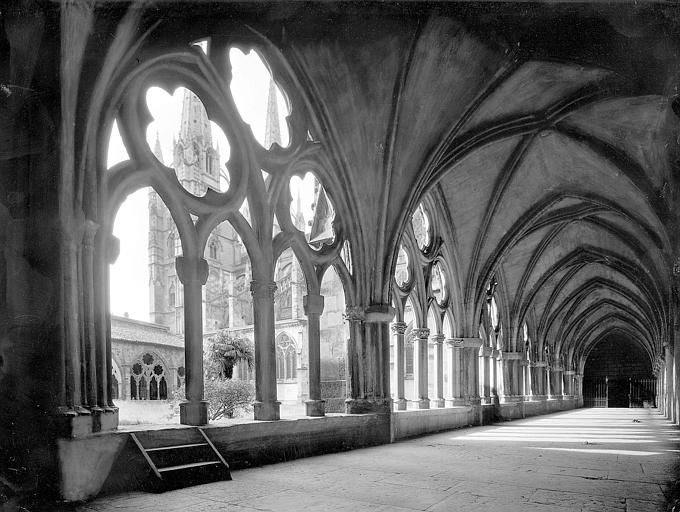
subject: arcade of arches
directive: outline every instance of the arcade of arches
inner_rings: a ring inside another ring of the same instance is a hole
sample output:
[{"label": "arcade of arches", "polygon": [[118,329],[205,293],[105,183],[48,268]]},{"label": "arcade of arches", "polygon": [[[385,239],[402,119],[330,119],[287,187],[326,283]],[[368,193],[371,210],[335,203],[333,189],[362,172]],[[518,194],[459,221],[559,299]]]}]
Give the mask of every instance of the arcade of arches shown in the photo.
[{"label": "arcade of arches", "polygon": [[[177,1],[159,4],[74,0],[46,4],[24,0],[21,8],[3,10],[0,87],[6,136],[0,140],[0,413],[2,477],[28,490],[36,486],[70,500],[88,498],[101,490],[121,448],[113,377],[108,272],[120,246],[111,229],[117,210],[130,192],[150,186],[173,218],[176,286],[162,298],[182,304],[186,401],[181,404],[181,424],[207,425],[207,407],[203,397],[203,297],[209,266],[219,250],[210,234],[226,220],[243,243],[249,256],[256,394],[249,441],[267,438],[267,449],[240,455],[254,463],[381,443],[426,432],[487,422],[495,412],[509,419],[584,406],[653,406],[678,423],[678,251],[680,20],[664,5],[547,4],[519,10],[507,4],[268,4]],[[186,151],[228,176],[228,188],[187,189],[174,170],[160,162],[145,139],[152,117],[144,100],[150,87],[190,89],[230,142],[228,162],[197,144]],[[296,437],[304,433],[304,446],[291,439],[289,422],[281,422],[277,380],[295,378],[299,364],[293,346],[275,340],[277,260],[291,250],[305,279],[307,414],[324,420],[295,420]],[[261,145],[244,121],[230,90],[232,47],[258,52],[287,101],[289,141]],[[324,311],[323,276],[332,266],[342,283],[347,324],[345,414],[328,414],[321,393],[320,318]],[[291,217],[290,179],[311,172],[319,180],[335,215],[318,221],[319,238],[308,238]],[[174,375],[142,354],[125,378],[138,397],[163,397]],[[104,156],[115,119],[129,158],[107,170]],[[228,436],[214,428],[215,444],[229,457]]]}]

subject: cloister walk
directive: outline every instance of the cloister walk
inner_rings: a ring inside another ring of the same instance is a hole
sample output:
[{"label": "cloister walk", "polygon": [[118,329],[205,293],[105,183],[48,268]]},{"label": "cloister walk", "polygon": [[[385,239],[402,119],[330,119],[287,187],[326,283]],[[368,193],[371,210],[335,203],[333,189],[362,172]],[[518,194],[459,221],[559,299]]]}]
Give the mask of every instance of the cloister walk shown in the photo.
[{"label": "cloister walk", "polygon": [[[185,400],[180,405],[179,427],[137,434],[152,444],[166,437],[180,446],[207,445],[236,468],[380,444],[438,431],[576,409],[585,405],[656,409],[675,426],[680,420],[678,317],[680,299],[679,198],[680,97],[678,93],[679,19],[664,6],[564,4],[516,5],[475,2],[432,4],[239,3],[174,0],[163,3],[72,0],[44,4],[26,0],[27,8],[4,9],[0,50],[9,71],[0,81],[8,138],[0,138],[0,159],[6,166],[0,185],[0,407],[0,460],[12,461],[0,474],[19,494],[44,493],[72,502],[142,484],[119,469],[132,459],[130,474],[145,474],[149,449],[120,427],[112,382],[122,378],[112,361],[111,268],[126,240],[114,237],[115,218],[128,195],[148,187],[154,222],[162,222],[163,239],[149,242],[149,283],[161,260],[175,281],[157,294],[168,308],[154,311],[183,332]],[[255,393],[252,418],[225,426],[209,426],[203,363],[206,314],[216,321],[228,315],[206,297],[221,228],[247,253],[238,293],[251,294],[243,322],[253,329]],[[292,352],[277,370],[305,376],[305,417],[283,422],[277,382],[276,312],[278,266],[284,254],[294,264],[304,297],[299,322],[307,360]],[[322,317],[330,301],[321,284],[335,272],[341,284],[347,333],[343,356],[344,412],[329,414],[322,394]],[[256,135],[243,98],[234,93],[236,52],[258,56],[272,98],[281,96],[286,135],[270,125],[266,141]],[[154,142],[166,127],[152,96],[184,96],[187,112],[167,166]],[[294,213],[293,181],[312,175],[317,203],[311,231]],[[160,396],[165,367],[148,363],[148,395]],[[108,147],[119,132],[123,158],[108,166]],[[135,393],[146,395],[147,378]]]},{"label": "cloister walk", "polygon": [[676,430],[655,411],[619,409],[584,409],[513,422],[428,435],[390,445],[303,459],[234,472],[233,481],[207,484],[159,495],[137,492],[103,497],[77,508],[79,512],[134,511],[148,506],[193,511],[211,510],[266,511],[326,510],[380,511],[464,511],[493,510],[550,512],[603,511],[648,512],[666,510],[666,496],[673,495],[667,483],[667,475],[676,471],[679,443]]}]

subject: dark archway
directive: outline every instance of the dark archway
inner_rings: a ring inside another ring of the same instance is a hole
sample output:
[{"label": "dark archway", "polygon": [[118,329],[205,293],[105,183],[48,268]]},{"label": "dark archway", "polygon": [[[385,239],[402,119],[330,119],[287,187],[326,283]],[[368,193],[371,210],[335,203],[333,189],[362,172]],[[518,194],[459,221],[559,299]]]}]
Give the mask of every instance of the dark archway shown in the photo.
[{"label": "dark archway", "polygon": [[608,336],[596,344],[590,352],[585,363],[583,393],[585,407],[642,407],[646,405],[654,405],[655,401],[656,380],[652,372],[652,365],[648,354],[639,343],[628,338],[617,336]]}]

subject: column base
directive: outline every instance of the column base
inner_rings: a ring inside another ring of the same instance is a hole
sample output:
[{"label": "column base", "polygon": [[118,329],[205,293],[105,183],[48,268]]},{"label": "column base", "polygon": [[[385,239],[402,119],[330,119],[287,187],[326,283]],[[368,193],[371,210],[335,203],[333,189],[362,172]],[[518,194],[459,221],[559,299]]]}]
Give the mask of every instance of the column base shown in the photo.
[{"label": "column base", "polygon": [[68,410],[60,411],[56,417],[57,432],[60,437],[74,438],[88,435],[92,433],[93,422],[92,415],[78,415],[74,410],[70,409]]},{"label": "column base", "polygon": [[305,400],[306,412],[306,416],[317,417],[325,416],[325,400]]},{"label": "column base", "polygon": [[422,399],[420,400],[415,401],[411,402],[415,405],[415,408],[420,409],[430,409],[430,400],[428,399]]},{"label": "column base", "polygon": [[280,401],[270,401],[266,402],[253,402],[254,416],[254,420],[265,421],[275,421],[280,420]]},{"label": "column base", "polygon": [[471,406],[468,415],[468,422],[470,426],[478,426],[482,425],[483,421],[482,405],[482,401],[480,397],[467,397],[466,400],[467,405]]},{"label": "column base", "polygon": [[119,409],[116,407],[105,407],[103,412],[100,417],[100,425],[101,431],[107,431],[116,430],[119,425]]},{"label": "column base", "polygon": [[432,399],[430,403],[432,408],[444,408],[445,406],[445,401],[442,397],[442,399]]},{"label": "column base", "polygon": [[402,398],[400,398],[395,402],[396,406],[396,410],[406,410],[407,408],[407,403],[406,399]]},{"label": "column base", "polygon": [[375,413],[390,414],[392,410],[392,401],[389,397],[388,399],[348,399],[345,401],[347,414],[358,414]]},{"label": "column base", "polygon": [[550,395],[549,398],[550,400],[554,400],[561,401],[563,400],[563,395]]},{"label": "column base", "polygon": [[208,425],[208,402],[204,400],[199,401],[187,401],[180,403],[180,424],[196,426]]},{"label": "column base", "polygon": [[463,406],[467,405],[465,400],[464,398],[456,397],[458,398],[454,398],[446,399],[445,402],[446,407],[454,407]]},{"label": "column base", "polygon": [[96,406],[90,408],[90,412],[92,417],[92,432],[101,432],[101,419],[104,413],[104,409]]}]

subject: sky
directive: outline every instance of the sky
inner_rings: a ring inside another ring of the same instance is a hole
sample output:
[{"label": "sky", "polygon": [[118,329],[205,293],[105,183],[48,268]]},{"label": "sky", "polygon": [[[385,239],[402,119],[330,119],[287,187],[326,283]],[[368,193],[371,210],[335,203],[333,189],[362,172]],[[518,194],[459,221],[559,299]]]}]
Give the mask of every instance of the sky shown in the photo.
[{"label": "sky", "polygon": [[[120,316],[128,315],[137,320],[149,321],[148,276],[148,187],[130,194],[117,213],[113,233],[120,241],[120,255],[110,269],[111,313]],[[231,60],[233,77],[230,87],[241,116],[251,127],[254,136],[262,145],[264,141],[268,91],[270,76],[266,66],[255,52],[245,54],[237,49],[231,49],[229,56]],[[147,128],[147,141],[153,151],[157,136],[160,143],[165,165],[172,165],[173,139],[178,137],[184,88],[179,88],[171,94],[157,87],[150,87],[147,93],[147,104],[154,119]],[[300,193],[305,219],[309,221],[312,217],[311,204],[313,200],[313,179],[307,174],[303,184],[297,176],[291,179],[291,193],[294,200]],[[108,168],[129,158],[115,122],[108,148]],[[219,146],[221,165],[225,165],[229,156],[229,146],[227,138],[217,125],[211,121],[213,144]],[[283,146],[288,144],[288,136],[285,120],[288,110],[284,96],[277,90],[278,106]]]}]

